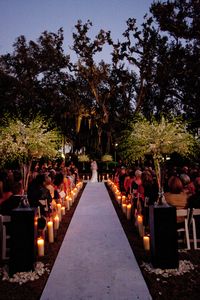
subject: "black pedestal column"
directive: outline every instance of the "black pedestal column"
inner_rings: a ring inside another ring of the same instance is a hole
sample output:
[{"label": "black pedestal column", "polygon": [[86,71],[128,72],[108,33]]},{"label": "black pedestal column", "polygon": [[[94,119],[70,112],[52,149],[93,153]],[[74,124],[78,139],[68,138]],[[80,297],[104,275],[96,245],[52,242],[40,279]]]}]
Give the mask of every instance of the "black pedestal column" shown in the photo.
[{"label": "black pedestal column", "polygon": [[10,274],[13,274],[17,272],[22,272],[34,270],[35,257],[35,230],[34,226],[35,210],[30,208],[19,208],[13,210],[11,216],[11,236],[10,259]]},{"label": "black pedestal column", "polygon": [[153,267],[157,268],[168,269],[173,268],[177,268],[179,263],[178,256],[177,234],[176,225],[176,208],[166,205],[152,205],[149,209],[149,214],[150,236],[151,260]]}]

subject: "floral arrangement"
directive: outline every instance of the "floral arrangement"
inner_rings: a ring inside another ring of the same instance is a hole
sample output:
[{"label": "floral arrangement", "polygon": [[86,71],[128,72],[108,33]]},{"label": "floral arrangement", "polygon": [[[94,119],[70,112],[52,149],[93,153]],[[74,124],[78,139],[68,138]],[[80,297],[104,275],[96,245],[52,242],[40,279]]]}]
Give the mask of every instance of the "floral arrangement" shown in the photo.
[{"label": "floral arrangement", "polygon": [[78,160],[81,162],[88,162],[90,160],[88,155],[84,154],[80,154],[82,155],[78,155]]},{"label": "floral arrangement", "polygon": [[15,119],[7,119],[4,125],[0,129],[0,162],[3,166],[3,164],[8,161],[17,160],[21,167],[21,173],[22,171],[24,190],[27,191],[28,179],[33,159],[39,158],[43,156],[54,157],[57,155],[59,147],[60,139],[59,133],[55,130],[49,130],[48,126],[45,122],[41,117],[37,117],[37,118],[30,122],[24,124],[21,120]]},{"label": "floral arrangement", "polygon": [[101,161],[105,162],[109,162],[113,161],[113,159],[111,155],[107,154],[106,154],[101,157]]},{"label": "floral arrangement", "polygon": [[186,124],[177,119],[171,120],[166,120],[163,116],[160,121],[153,120],[151,122],[144,118],[141,119],[131,124],[130,129],[126,131],[122,139],[121,144],[121,148],[122,156],[130,162],[135,162],[136,159],[143,158],[147,154],[151,154],[154,161],[155,168],[160,194],[162,190],[161,173],[161,165],[164,160],[166,156],[176,152],[182,155],[188,155],[193,151],[193,147],[195,143],[195,139],[193,135],[188,132]]}]

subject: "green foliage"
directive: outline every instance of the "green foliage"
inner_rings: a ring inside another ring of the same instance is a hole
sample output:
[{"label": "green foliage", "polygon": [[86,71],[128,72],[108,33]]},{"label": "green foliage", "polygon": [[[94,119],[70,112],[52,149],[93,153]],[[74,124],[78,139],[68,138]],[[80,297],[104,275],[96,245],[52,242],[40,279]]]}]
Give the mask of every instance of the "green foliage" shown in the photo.
[{"label": "green foliage", "polygon": [[120,148],[122,153],[123,157],[132,162],[133,162],[137,159],[142,158],[147,154],[151,154],[153,158],[161,162],[165,156],[176,152],[182,155],[188,155],[193,149],[195,142],[193,135],[188,132],[186,128],[186,124],[180,121],[175,119],[169,121],[163,117],[158,121],[154,120],[151,122],[144,118],[132,124],[130,130],[126,131],[122,139]]},{"label": "green foliage", "polygon": [[6,162],[6,161],[17,160],[22,163],[28,163],[35,158],[39,158],[43,156],[54,157],[56,156],[60,138],[58,132],[55,130],[48,130],[47,124],[45,124],[44,120],[38,117],[34,120],[26,124],[19,120],[15,120],[11,119],[7,120],[7,125],[0,128],[0,155],[2,164]]}]

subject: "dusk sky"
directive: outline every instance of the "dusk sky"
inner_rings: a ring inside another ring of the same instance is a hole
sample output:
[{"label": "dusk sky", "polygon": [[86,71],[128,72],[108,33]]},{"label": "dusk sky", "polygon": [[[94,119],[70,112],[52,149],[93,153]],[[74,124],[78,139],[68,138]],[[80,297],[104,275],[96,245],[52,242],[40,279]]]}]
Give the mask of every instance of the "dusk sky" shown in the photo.
[{"label": "dusk sky", "polygon": [[77,20],[80,19],[85,23],[88,19],[92,21],[93,25],[92,33],[96,35],[100,29],[110,30],[114,40],[121,39],[121,35],[126,28],[126,21],[129,17],[133,17],[137,19],[138,25],[142,23],[142,19],[145,13],[148,12],[150,5],[154,0],[32,0],[0,0],[0,54],[12,52],[13,48],[12,46],[18,36],[23,35],[26,37],[27,41],[32,40],[36,41],[42,32],[46,30],[52,32],[56,32],[62,26],[64,30],[64,49],[66,54],[70,54],[69,46],[72,45],[72,33]]}]

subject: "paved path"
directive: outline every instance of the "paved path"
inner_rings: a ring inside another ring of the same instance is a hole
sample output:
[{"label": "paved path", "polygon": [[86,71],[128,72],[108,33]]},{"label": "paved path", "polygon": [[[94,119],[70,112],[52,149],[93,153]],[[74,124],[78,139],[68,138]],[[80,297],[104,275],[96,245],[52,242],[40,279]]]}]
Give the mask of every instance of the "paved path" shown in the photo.
[{"label": "paved path", "polygon": [[136,261],[124,232],[115,211],[106,188],[103,183],[88,183],[83,193],[67,232],[50,275],[40,300],[88,300],[120,300],[151,299],[148,289]]}]

